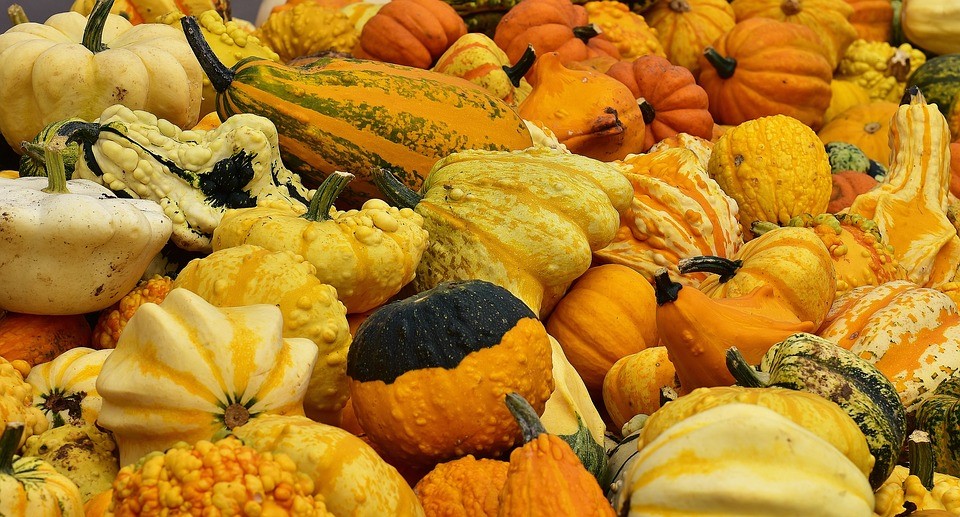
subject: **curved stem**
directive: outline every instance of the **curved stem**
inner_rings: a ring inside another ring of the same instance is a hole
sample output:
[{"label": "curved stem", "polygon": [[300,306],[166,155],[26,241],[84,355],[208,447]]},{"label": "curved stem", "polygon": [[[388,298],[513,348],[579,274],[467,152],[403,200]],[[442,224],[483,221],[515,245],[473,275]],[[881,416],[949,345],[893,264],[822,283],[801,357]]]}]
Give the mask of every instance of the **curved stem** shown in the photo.
[{"label": "curved stem", "polygon": [[111,9],[115,0],[97,0],[88,16],[82,37],[82,45],[93,53],[98,53],[108,48],[102,41],[103,30]]},{"label": "curved stem", "polygon": [[934,485],[933,480],[935,469],[934,460],[930,438],[928,433],[919,429],[912,432],[908,438],[908,452],[909,474],[917,476],[924,487],[928,490],[932,490]]},{"label": "curved stem", "polygon": [[409,208],[413,209],[420,201],[422,197],[404,184],[393,173],[386,168],[376,167],[370,172],[374,183],[387,199],[390,203],[399,208]]},{"label": "curved stem", "polygon": [[533,407],[520,395],[514,392],[506,395],[505,402],[510,412],[513,416],[522,430],[524,443],[530,442],[541,434],[545,434],[546,431]]},{"label": "curved stem", "polygon": [[725,283],[734,277],[743,264],[742,260],[733,260],[721,257],[713,256],[699,256],[681,259],[678,263],[679,271],[684,274],[694,272],[705,272],[719,275],[719,279],[720,283]]},{"label": "curved stem", "polygon": [[639,98],[638,101],[638,105],[640,109],[644,123],[647,125],[651,124],[655,119],[656,115],[656,111],[650,103],[643,98]]},{"label": "curved stem", "polygon": [[758,388],[769,387],[769,374],[759,371],[748,363],[736,347],[729,347],[725,354],[725,360],[727,368],[736,381],[737,385],[745,387]]},{"label": "curved stem", "polygon": [[574,37],[581,40],[585,44],[592,38],[598,36],[602,32],[598,26],[594,24],[589,24],[589,25],[574,27],[572,30]]},{"label": "curved stem", "polygon": [[350,181],[354,179],[355,175],[345,172],[339,171],[335,171],[328,175],[316,191],[311,201],[306,213],[300,216],[313,222],[331,220],[330,212],[334,202]]},{"label": "curved stem", "polygon": [[8,7],[7,11],[8,17],[11,22],[14,26],[24,23],[28,23],[29,20],[25,12],[22,7],[18,4],[13,4]]},{"label": "curved stem", "polygon": [[63,137],[56,137],[54,142],[49,143],[44,149],[44,161],[47,172],[48,186],[42,190],[48,193],[69,193],[67,186],[66,174],[62,151],[65,146]]},{"label": "curved stem", "polygon": [[219,60],[204,38],[198,23],[193,16],[183,16],[180,21],[186,39],[202,68],[216,91],[221,92],[225,91],[233,81],[234,71]]},{"label": "curved stem", "polygon": [[674,302],[678,299],[678,295],[683,286],[677,282],[673,282],[669,277],[667,269],[662,268],[656,272],[654,279],[654,283],[657,305],[661,306],[667,303]]},{"label": "curved stem", "polygon": [[8,475],[13,475],[13,462],[14,456],[18,449],[20,444],[20,440],[24,431],[24,424],[21,422],[11,422],[7,424],[3,433],[0,437],[0,473]]},{"label": "curved stem", "polygon": [[784,15],[789,16],[795,15],[799,13],[803,10],[800,0],[784,0],[781,4],[780,8]]},{"label": "curved stem", "polygon": [[531,43],[513,66],[503,65],[503,69],[511,83],[515,87],[519,87],[520,81],[530,69],[536,60],[536,51]]},{"label": "curved stem", "polygon": [[716,70],[718,76],[724,79],[727,79],[733,76],[736,69],[737,62],[735,58],[721,56],[712,46],[708,46],[704,51],[704,55],[709,64],[711,64]]}]

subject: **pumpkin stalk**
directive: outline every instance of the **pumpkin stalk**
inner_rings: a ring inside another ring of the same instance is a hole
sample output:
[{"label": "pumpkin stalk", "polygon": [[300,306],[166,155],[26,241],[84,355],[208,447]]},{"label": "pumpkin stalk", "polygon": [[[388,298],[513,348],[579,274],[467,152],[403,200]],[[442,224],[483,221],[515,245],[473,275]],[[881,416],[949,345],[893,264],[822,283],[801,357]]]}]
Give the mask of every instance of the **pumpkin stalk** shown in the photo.
[{"label": "pumpkin stalk", "polygon": [[374,183],[387,199],[390,203],[399,208],[409,208],[413,209],[420,201],[422,197],[404,184],[393,173],[387,169],[379,167],[375,167],[372,171],[372,178]]},{"label": "pumpkin stalk", "polygon": [[7,424],[3,433],[0,437],[0,473],[8,475],[13,475],[13,466],[14,456],[20,444],[20,440],[24,431],[24,424],[21,422],[11,422]]},{"label": "pumpkin stalk", "polygon": [[243,425],[249,421],[251,415],[248,409],[242,404],[235,402],[225,408],[223,418],[225,427],[230,430]]},{"label": "pumpkin stalk", "polygon": [[681,13],[690,12],[691,8],[687,0],[669,0],[668,6],[673,12],[677,13]]},{"label": "pumpkin stalk", "polygon": [[723,79],[728,79],[734,75],[737,63],[736,59],[729,57],[725,57],[718,53],[712,46],[708,46],[703,53],[709,64],[715,68],[719,77]]},{"label": "pumpkin stalk", "polygon": [[784,0],[781,4],[780,8],[784,15],[788,16],[792,16],[797,14],[802,11],[802,4],[800,0]]},{"label": "pumpkin stalk", "polygon": [[743,264],[742,260],[731,260],[726,258],[714,256],[700,256],[681,259],[678,263],[679,271],[683,274],[694,272],[702,272],[718,274],[720,284],[725,283],[734,277]]},{"label": "pumpkin stalk", "polygon": [[667,303],[674,302],[678,299],[678,293],[683,287],[680,283],[674,282],[669,278],[669,274],[665,268],[662,268],[656,272],[654,279],[655,294],[658,307]]},{"label": "pumpkin stalk", "polygon": [[647,125],[651,124],[655,120],[656,112],[652,105],[643,98],[639,98],[638,101],[638,105],[640,109],[644,123]]},{"label": "pumpkin stalk", "polygon": [[899,82],[904,82],[909,78],[911,67],[911,62],[909,53],[901,49],[897,49],[887,62],[887,69],[892,76]]},{"label": "pumpkin stalk", "polygon": [[502,68],[506,74],[511,83],[515,87],[519,87],[520,81],[530,69],[536,60],[536,51],[531,43],[513,66],[503,65]]},{"label": "pumpkin stalk", "polygon": [[301,217],[314,222],[331,220],[330,211],[333,206],[335,200],[348,184],[355,176],[349,173],[340,171],[335,171],[327,176],[315,193],[306,212]]},{"label": "pumpkin stalk", "polygon": [[114,4],[114,0],[97,0],[92,9],[87,19],[82,38],[82,45],[93,53],[97,53],[105,50],[108,48],[102,41],[103,31],[110,11]]},{"label": "pumpkin stalk", "polygon": [[729,347],[725,354],[725,360],[727,368],[736,381],[737,385],[744,387],[757,388],[764,388],[769,386],[769,373],[758,371],[754,366],[750,365],[736,347]]},{"label": "pumpkin stalk", "polygon": [[582,41],[586,44],[588,40],[599,35],[602,32],[598,26],[594,24],[588,24],[590,25],[574,27],[572,30],[574,36]]},{"label": "pumpkin stalk", "polygon": [[202,35],[201,29],[195,17],[191,16],[184,16],[180,21],[186,39],[215,90],[219,92],[225,91],[233,81],[234,71],[219,60]]},{"label": "pumpkin stalk", "polygon": [[930,438],[927,432],[917,429],[911,433],[908,439],[908,452],[909,474],[917,476],[924,487],[928,490],[932,490],[934,485],[933,479],[935,469],[934,460]]},{"label": "pumpkin stalk", "polygon": [[546,431],[533,407],[518,393],[513,392],[506,395],[505,402],[509,410],[522,430],[524,444],[535,439],[540,435],[546,433]]},{"label": "pumpkin stalk", "polygon": [[13,25],[15,26],[20,24],[30,22],[25,12],[22,7],[18,4],[13,4],[8,7],[7,11],[8,17]]},{"label": "pumpkin stalk", "polygon": [[61,153],[64,146],[62,137],[57,137],[54,142],[47,145],[44,150],[44,161],[47,172],[48,183],[46,188],[42,189],[44,193],[69,193],[67,186],[66,173],[63,158]]}]

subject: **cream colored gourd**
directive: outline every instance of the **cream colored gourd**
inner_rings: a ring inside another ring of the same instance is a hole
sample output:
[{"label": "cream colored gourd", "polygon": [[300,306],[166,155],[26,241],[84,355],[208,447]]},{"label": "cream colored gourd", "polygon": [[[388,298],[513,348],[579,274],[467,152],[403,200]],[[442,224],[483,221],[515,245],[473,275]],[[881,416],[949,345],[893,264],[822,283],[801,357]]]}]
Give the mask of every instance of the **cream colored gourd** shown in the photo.
[{"label": "cream colored gourd", "polygon": [[87,347],[77,347],[64,352],[51,361],[37,365],[31,369],[25,380],[34,388],[34,405],[43,411],[50,423],[51,428],[66,425],[82,426],[95,424],[103,401],[96,390],[96,381],[106,357],[111,353],[112,349],[95,350]]},{"label": "cream colored gourd", "polygon": [[960,3],[954,0],[903,0],[900,15],[900,25],[907,40],[926,50],[938,55],[960,53]]},{"label": "cream colored gourd", "polygon": [[814,434],[770,409],[750,404],[730,404],[710,409],[678,422],[640,450],[627,473],[620,503],[629,505],[623,514],[632,517],[661,517],[684,515],[710,515],[714,517],[741,517],[747,515],[787,515],[829,517],[871,517],[874,504],[874,496],[866,476],[834,447]]},{"label": "cream colored gourd", "polygon": [[22,422],[7,423],[0,441],[0,515],[7,517],[81,517],[83,513],[83,502],[79,489],[71,480],[57,472],[50,464],[36,457],[14,457],[17,446],[24,431]]},{"label": "cream colored gourd", "polygon": [[318,352],[315,344],[304,338],[283,339],[282,334],[283,320],[279,307],[263,304],[218,309],[187,289],[179,288],[171,291],[162,304],[143,304],[128,322],[114,350],[103,364],[96,386],[103,400],[98,423],[113,432],[119,448],[121,465],[129,465],[151,451],[163,451],[181,440],[190,443],[214,438],[265,413],[303,415],[303,401]]}]

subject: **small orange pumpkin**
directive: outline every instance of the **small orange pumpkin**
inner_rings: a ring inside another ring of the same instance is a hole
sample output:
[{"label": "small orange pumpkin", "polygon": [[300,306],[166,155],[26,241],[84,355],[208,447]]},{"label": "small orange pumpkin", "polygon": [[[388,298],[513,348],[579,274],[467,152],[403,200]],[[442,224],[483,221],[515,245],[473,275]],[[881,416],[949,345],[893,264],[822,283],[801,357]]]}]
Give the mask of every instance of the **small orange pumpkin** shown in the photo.
[{"label": "small orange pumpkin", "polygon": [[857,31],[858,38],[870,41],[876,41],[887,42],[891,41],[893,25],[894,10],[891,0],[844,0],[855,9],[848,19]]},{"label": "small orange pumpkin", "polygon": [[694,76],[698,76],[700,69],[699,58],[704,48],[710,45],[725,33],[733,28],[736,22],[734,11],[727,0],[659,0],[643,15],[650,26],[657,30],[666,56],[671,63],[688,68]]},{"label": "small orange pumpkin", "polygon": [[450,5],[440,0],[394,0],[384,5],[364,26],[361,32],[359,41],[353,52],[355,58],[370,59],[425,69],[429,69],[444,52],[459,38],[468,32],[465,22]]},{"label": "small orange pumpkin", "polygon": [[91,328],[84,315],[34,315],[0,311],[0,356],[8,361],[23,360],[32,366],[53,360],[63,352],[79,346],[86,346],[90,343]]},{"label": "small orange pumpkin", "polygon": [[844,142],[852,144],[859,148],[871,159],[885,166],[890,164],[890,151],[889,138],[891,122],[899,107],[898,103],[880,100],[853,106],[837,115],[819,130],[818,135],[825,144],[829,142]]},{"label": "small orange pumpkin", "polygon": [[485,458],[477,460],[472,454],[460,458],[439,464],[415,485],[414,490],[427,516],[456,515],[467,517],[497,517],[499,506],[498,496],[506,481],[509,465],[506,461]]},{"label": "small orange pumpkin", "polygon": [[614,429],[619,430],[633,417],[640,414],[649,415],[661,407],[661,388],[666,386],[679,392],[680,386],[676,378],[676,368],[669,359],[667,349],[662,346],[653,346],[619,359],[610,369],[604,379],[602,390],[602,398],[606,410]]},{"label": "small orange pumpkin", "polygon": [[868,174],[863,172],[846,170],[831,174],[831,179],[833,184],[833,188],[829,204],[827,210],[831,213],[837,213],[851,205],[856,197],[860,194],[870,190],[878,185],[878,181]]}]

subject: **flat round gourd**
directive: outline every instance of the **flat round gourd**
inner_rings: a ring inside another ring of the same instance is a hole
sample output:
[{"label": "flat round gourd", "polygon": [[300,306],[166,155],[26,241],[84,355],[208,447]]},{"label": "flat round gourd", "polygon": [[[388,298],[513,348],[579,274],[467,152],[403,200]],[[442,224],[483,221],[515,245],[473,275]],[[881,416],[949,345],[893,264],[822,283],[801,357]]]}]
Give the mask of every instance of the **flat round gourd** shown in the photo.
[{"label": "flat round gourd", "polygon": [[51,428],[67,424],[77,426],[92,425],[96,422],[102,402],[96,388],[96,381],[106,357],[111,353],[111,349],[94,350],[86,347],[77,347],[62,353],[51,361],[40,364],[32,368],[24,380],[34,388],[34,405],[42,410],[50,423]]},{"label": "flat round gourd", "polygon": [[351,400],[357,419],[371,441],[391,459],[421,468],[468,454],[480,457],[496,456],[512,448],[520,438],[520,430],[502,401],[505,394],[518,391],[541,413],[553,389],[551,342],[542,324],[524,303],[501,287],[482,280],[444,282],[434,288],[377,309],[358,328],[348,353],[347,374],[350,379]]}]

